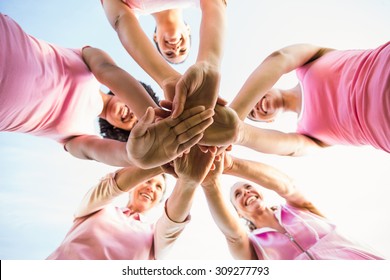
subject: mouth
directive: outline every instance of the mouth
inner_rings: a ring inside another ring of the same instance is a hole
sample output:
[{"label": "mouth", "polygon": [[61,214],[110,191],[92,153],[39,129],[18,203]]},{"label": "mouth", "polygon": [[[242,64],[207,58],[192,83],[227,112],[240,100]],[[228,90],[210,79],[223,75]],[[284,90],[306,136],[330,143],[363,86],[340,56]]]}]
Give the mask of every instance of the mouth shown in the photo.
[{"label": "mouth", "polygon": [[263,113],[264,114],[266,115],[268,111],[268,103],[265,96],[264,95],[262,99],[261,99],[259,108]]},{"label": "mouth", "polygon": [[149,195],[145,193],[140,193],[141,196],[144,197],[149,200],[152,201],[152,197]]},{"label": "mouth", "polygon": [[130,110],[127,105],[124,105],[121,110],[120,114],[121,116],[121,120],[122,122],[126,122],[132,119],[133,118],[133,114]]},{"label": "mouth", "polygon": [[251,204],[257,200],[258,198],[257,196],[253,195],[249,197],[245,200],[245,201],[244,205],[247,206]]}]

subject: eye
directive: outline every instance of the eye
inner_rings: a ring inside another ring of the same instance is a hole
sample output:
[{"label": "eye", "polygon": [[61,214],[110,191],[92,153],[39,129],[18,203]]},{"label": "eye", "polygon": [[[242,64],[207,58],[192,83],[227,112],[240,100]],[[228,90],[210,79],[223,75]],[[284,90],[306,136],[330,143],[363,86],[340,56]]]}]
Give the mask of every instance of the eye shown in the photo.
[{"label": "eye", "polygon": [[157,185],[156,187],[157,189],[162,190],[162,186],[161,185]]},{"label": "eye", "polygon": [[181,53],[183,54],[186,53],[187,49],[181,49],[180,52]]},{"label": "eye", "polygon": [[165,54],[168,58],[172,58],[173,56],[173,52],[166,52]]}]

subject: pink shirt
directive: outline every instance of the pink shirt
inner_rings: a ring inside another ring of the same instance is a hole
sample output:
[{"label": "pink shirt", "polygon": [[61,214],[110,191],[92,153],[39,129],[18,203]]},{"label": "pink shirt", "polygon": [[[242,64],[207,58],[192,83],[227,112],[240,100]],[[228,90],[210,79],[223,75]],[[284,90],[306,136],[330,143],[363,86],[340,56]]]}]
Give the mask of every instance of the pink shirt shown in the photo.
[{"label": "pink shirt", "polygon": [[301,210],[289,205],[284,205],[275,211],[275,215],[281,225],[283,226],[287,233],[282,233],[271,228],[260,228],[251,232],[249,236],[257,255],[259,259],[282,260],[307,260],[311,259],[324,260],[354,260],[377,259],[383,259],[371,250],[357,243],[342,235],[336,230],[336,226],[325,219],[310,212]]},{"label": "pink shirt", "polygon": [[150,260],[163,258],[191,218],[182,223],[175,223],[168,218],[165,211],[156,224],[147,222],[142,214],[128,215],[130,210],[126,208],[121,209],[110,204],[118,196],[124,194],[118,187],[115,180],[115,173],[111,173],[101,180],[101,182],[87,193],[75,215],[74,223],[72,227],[61,244],[47,259],[61,259],[80,260],[84,259],[93,260]]},{"label": "pink shirt", "polygon": [[95,122],[103,107],[103,102],[99,92],[99,84],[87,67],[81,56],[81,50],[62,48],[37,39],[27,34],[8,16],[0,14],[0,131],[21,132],[51,138],[63,144],[68,137],[85,134],[96,134],[95,127]]},{"label": "pink shirt", "polygon": [[303,93],[303,108],[298,125],[297,132],[316,138],[329,145],[339,144],[354,145],[371,145],[379,149],[390,152],[390,42],[372,50],[362,50],[332,51],[310,63],[297,69],[297,76],[301,82]]},{"label": "pink shirt", "polygon": [[137,15],[145,15],[171,9],[183,9],[191,7],[200,7],[200,0],[122,0],[122,2],[129,6]]}]

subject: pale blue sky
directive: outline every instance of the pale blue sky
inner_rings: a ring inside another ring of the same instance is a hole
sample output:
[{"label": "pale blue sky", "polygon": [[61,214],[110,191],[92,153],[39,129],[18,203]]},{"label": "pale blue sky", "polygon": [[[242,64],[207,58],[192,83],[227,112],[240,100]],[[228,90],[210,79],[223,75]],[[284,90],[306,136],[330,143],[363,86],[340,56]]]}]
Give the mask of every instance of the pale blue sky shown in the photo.
[{"label": "pale blue sky", "polygon": [[[14,133],[1,132],[0,140],[0,259],[44,259],[59,245],[72,223],[72,214],[85,192],[103,176],[114,168],[96,162],[78,160],[66,153],[60,145],[50,140]],[[230,101],[248,76],[264,57],[272,51],[289,44],[304,42],[339,48],[374,48],[390,39],[390,2],[377,0],[316,1],[306,0],[291,1],[283,0],[250,0],[246,1],[230,0],[228,8],[228,29],[222,70],[221,95]],[[300,158],[288,158],[256,153],[242,147],[235,147],[231,152],[240,157],[262,161],[279,168],[295,179],[303,191],[309,195],[322,211],[346,233],[374,248],[390,259],[390,221],[386,214],[390,212],[388,200],[390,193],[390,155],[372,148],[334,147]],[[101,48],[108,52],[117,63],[138,79],[150,84],[161,95],[159,88],[133,61],[125,52],[105,16],[99,0],[67,1],[46,0],[0,1],[0,11],[14,18],[26,32],[36,37],[62,46],[74,48],[90,45]],[[230,259],[224,239],[212,222],[202,192],[199,191],[192,212],[192,221],[168,257],[175,259]],[[198,41],[199,10],[187,10],[185,16],[193,31],[193,48],[189,61],[177,68],[182,72],[195,61]],[[295,122],[295,116],[290,115],[269,127],[293,131]],[[139,19],[149,35],[154,28],[153,19],[149,15]],[[278,84],[283,87],[293,85],[296,81],[293,73]],[[227,190],[235,178],[224,177]]]}]

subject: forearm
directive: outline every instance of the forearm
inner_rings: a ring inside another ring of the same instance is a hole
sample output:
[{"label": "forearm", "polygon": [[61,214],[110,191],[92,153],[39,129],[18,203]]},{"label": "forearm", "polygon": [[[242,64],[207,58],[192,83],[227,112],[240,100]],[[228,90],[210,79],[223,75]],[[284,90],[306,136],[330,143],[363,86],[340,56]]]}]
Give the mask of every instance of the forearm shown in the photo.
[{"label": "forearm", "polygon": [[116,28],[120,41],[127,51],[140,67],[152,77],[159,85],[162,89],[165,80],[171,77],[181,75],[177,71],[172,68],[159,53],[147,37],[139,24],[138,20],[130,18],[129,16],[122,17]]},{"label": "forearm", "polygon": [[129,106],[138,118],[142,117],[142,116],[148,107],[157,107],[157,105],[140,83],[131,75],[116,65],[115,63],[109,55],[103,51],[96,48],[88,47],[83,49],[83,58],[90,70],[98,81],[109,88],[109,89],[125,103]]},{"label": "forearm", "polygon": [[137,18],[129,6],[119,0],[104,0],[102,4],[106,15],[112,27],[115,29],[122,44],[131,57],[162,87],[163,81],[172,75],[177,73],[161,56],[145,34]]},{"label": "forearm", "polygon": [[242,122],[240,126],[239,135],[235,144],[247,147],[260,152],[270,154],[274,154],[286,156],[300,156],[308,153],[309,149],[321,147],[319,143],[308,137],[297,133],[285,133],[277,130],[265,129],[249,125],[249,124]]},{"label": "forearm", "polygon": [[102,139],[97,136],[89,135],[83,135],[74,137],[65,143],[65,149],[71,154],[76,157],[81,159],[94,160],[108,165],[124,167],[125,166],[132,165],[132,163],[127,156],[126,143],[114,140],[108,139]]},{"label": "forearm", "polygon": [[246,160],[234,157],[231,157],[233,163],[230,168],[224,171],[225,174],[231,175],[243,178],[251,181],[266,188],[274,191],[278,193],[281,197],[286,197],[295,191],[293,180],[288,176],[284,173],[273,167],[256,161]]},{"label": "forearm", "polygon": [[202,18],[200,28],[200,41],[198,54],[197,61],[206,61],[212,65],[219,69],[220,67],[223,54],[223,49],[225,36],[226,24],[226,6],[223,1],[219,0],[201,0],[200,2],[202,13]]},{"label": "forearm", "polygon": [[220,190],[219,182],[215,182],[212,184],[208,184],[207,186],[203,186],[204,193],[207,201],[210,212],[216,224],[221,231],[224,235],[227,241],[229,249],[234,258],[239,259],[256,259],[254,252],[249,239],[246,232],[244,228],[240,223],[237,217],[234,216],[228,208],[224,200],[223,194]]},{"label": "forearm", "polygon": [[143,182],[147,181],[147,180],[163,173],[163,169],[161,167],[157,167],[148,169],[143,169],[134,165],[123,168],[116,172],[115,179],[117,185],[120,190],[124,192],[128,192],[134,187]]},{"label": "forearm", "polygon": [[230,107],[236,111],[240,119],[244,120],[256,104],[268,90],[272,88],[274,85],[286,71],[284,68],[283,57],[270,56],[263,61],[254,71],[248,78],[231,103]]},{"label": "forearm", "polygon": [[187,180],[183,180],[179,178],[177,181],[175,186],[167,202],[166,208],[167,216],[173,221],[179,223],[185,221],[188,215],[189,215],[196,189],[199,183],[193,182]]}]

